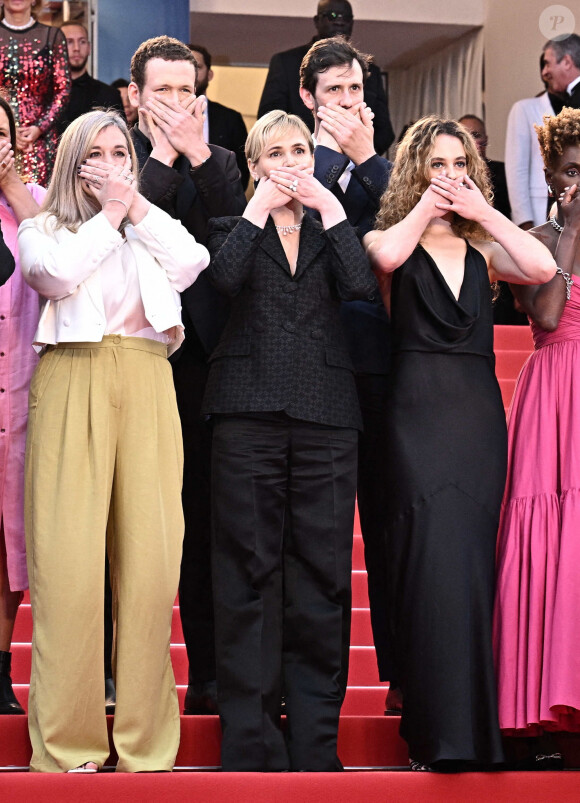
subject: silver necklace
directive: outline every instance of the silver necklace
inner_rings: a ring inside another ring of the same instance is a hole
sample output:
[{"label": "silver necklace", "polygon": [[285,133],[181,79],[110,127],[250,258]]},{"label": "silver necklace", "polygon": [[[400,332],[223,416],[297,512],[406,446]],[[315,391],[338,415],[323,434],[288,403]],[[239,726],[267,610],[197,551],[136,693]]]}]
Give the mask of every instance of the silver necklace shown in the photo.
[{"label": "silver necklace", "polygon": [[297,231],[301,230],[302,222],[296,224],[288,226],[283,226],[275,225],[276,230],[284,236]]},{"label": "silver necklace", "polygon": [[25,30],[33,25],[35,21],[34,17],[31,16],[28,22],[23,25],[15,25],[10,23],[4,18],[2,21],[5,26],[12,30],[17,31]]},{"label": "silver necklace", "polygon": [[564,227],[560,225],[557,221],[555,216],[553,214],[549,219],[549,221],[553,228],[559,233],[563,232]]}]

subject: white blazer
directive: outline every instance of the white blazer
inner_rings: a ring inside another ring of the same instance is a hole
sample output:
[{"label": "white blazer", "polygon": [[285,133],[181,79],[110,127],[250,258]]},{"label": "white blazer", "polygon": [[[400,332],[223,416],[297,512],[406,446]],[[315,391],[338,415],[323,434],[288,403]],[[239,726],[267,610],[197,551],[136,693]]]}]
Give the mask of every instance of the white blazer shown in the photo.
[{"label": "white blazer", "polygon": [[[23,221],[17,233],[21,268],[26,282],[44,298],[39,324],[35,337],[35,347],[64,342],[100,342],[107,328],[101,281],[100,266],[114,250],[121,247],[125,241],[101,212],[82,224],[76,233],[64,228],[55,229],[55,219],[43,213],[34,218]],[[152,204],[144,218],[138,225],[127,225],[124,236],[136,259],[140,291],[147,319],[156,332],[170,331],[175,339],[169,346],[169,354],[184,340],[179,292],[190,286],[209,263],[209,253],[180,223]]]},{"label": "white blazer", "polygon": [[512,220],[517,226],[529,220],[536,226],[546,221],[547,215],[548,193],[544,173],[544,168],[534,124],[543,124],[543,114],[554,115],[547,92],[538,97],[523,99],[515,103],[510,111],[507,124],[505,152],[505,168]]}]

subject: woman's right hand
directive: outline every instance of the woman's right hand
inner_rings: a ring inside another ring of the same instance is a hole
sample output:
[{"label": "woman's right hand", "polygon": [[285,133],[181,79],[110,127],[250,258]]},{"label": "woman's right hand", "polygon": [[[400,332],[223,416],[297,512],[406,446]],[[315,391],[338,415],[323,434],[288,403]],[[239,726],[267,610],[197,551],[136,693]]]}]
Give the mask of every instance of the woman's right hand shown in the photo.
[{"label": "woman's right hand", "polygon": [[580,231],[580,185],[574,184],[563,192],[558,200],[558,205],[563,218],[565,228],[569,227],[576,231]]},{"label": "woman's right hand", "polygon": [[275,181],[267,177],[262,177],[257,184],[253,198],[262,206],[267,209],[268,213],[275,209],[286,205],[290,200],[287,194],[283,192]]},{"label": "woman's right hand", "polygon": [[11,179],[18,178],[15,167],[15,157],[9,140],[5,139],[6,140],[0,140],[0,186],[4,186],[5,183]]},{"label": "woman's right hand", "polygon": [[[131,162],[129,156],[123,163],[116,165],[97,159],[88,159],[80,166],[78,171],[80,179],[84,181],[87,188],[96,199],[105,212],[112,225],[118,227],[130,209],[135,197],[135,180],[131,170]],[[117,203],[106,203],[115,198]]]},{"label": "woman's right hand", "polygon": [[442,199],[433,184],[430,184],[423,193],[416,206],[419,211],[429,219],[440,218],[447,214],[448,210],[440,208],[440,203]]}]

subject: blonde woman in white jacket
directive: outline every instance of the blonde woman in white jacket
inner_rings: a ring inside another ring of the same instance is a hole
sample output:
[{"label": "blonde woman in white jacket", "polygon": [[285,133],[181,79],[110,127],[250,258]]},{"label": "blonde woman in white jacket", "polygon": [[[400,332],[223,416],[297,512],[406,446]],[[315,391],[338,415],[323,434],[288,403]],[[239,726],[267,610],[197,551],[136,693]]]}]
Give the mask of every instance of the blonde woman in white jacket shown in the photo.
[{"label": "blonde woman in white jacket", "polygon": [[172,607],[177,591],[183,532],[181,502],[182,442],[168,355],[183,339],[178,296],[208,264],[209,255],[181,225],[138,194],[135,153],[124,122],[113,112],[94,111],[75,120],[62,137],[49,190],[40,215],[21,224],[19,238],[21,265],[26,280],[44,299],[34,346],[43,353],[31,383],[26,468],[26,535],[34,627],[28,724],[33,748],[31,770],[51,772],[97,772],[110,754],[103,700],[103,568],[106,549],[110,560],[116,638],[114,659],[117,699],[113,736],[120,772],[172,770],[179,742],[179,712],[169,650]]}]

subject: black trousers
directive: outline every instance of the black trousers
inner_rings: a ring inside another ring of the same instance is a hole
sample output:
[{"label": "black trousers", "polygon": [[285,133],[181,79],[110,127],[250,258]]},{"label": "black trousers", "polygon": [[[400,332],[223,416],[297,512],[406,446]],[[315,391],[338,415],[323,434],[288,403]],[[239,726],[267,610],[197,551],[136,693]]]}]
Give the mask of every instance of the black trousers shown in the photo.
[{"label": "black trousers", "polygon": [[397,669],[388,615],[387,558],[387,538],[385,492],[386,488],[385,401],[389,383],[387,375],[356,375],[357,388],[364,426],[359,442],[357,495],[367,574],[371,621],[380,681],[389,681],[394,686],[398,685]]},{"label": "black trousers", "polygon": [[[344,603],[350,596],[352,540],[355,496],[358,433],[353,429],[342,429],[307,423],[274,413],[264,418],[217,416],[214,428],[212,458],[213,569],[218,695],[222,729],[222,769],[228,771],[333,771],[341,767],[336,750],[339,714],[342,701],[341,686]],[[279,727],[282,686],[286,697],[287,725],[285,739]]]},{"label": "black trousers", "polygon": [[180,614],[189,663],[189,683],[215,680],[214,620],[212,593],[210,543],[211,511],[210,497],[211,437],[211,424],[201,418],[200,410],[208,374],[207,359],[192,332],[179,358],[173,365],[173,376],[182,428],[184,449],[184,469],[182,497],[185,523],[185,527],[179,589]]}]

